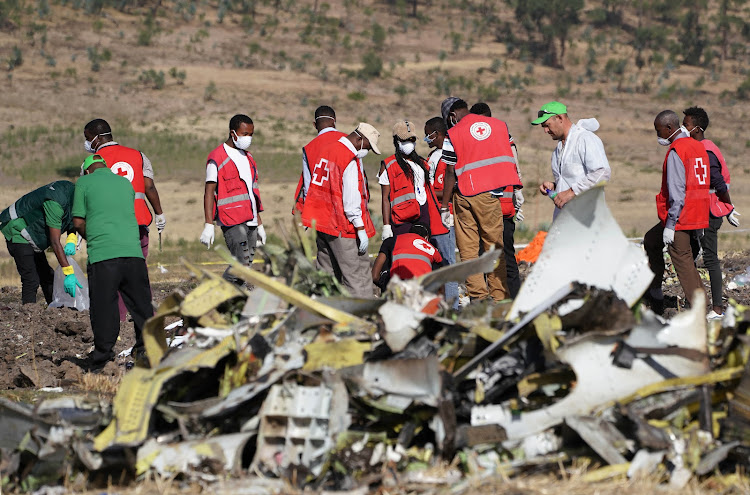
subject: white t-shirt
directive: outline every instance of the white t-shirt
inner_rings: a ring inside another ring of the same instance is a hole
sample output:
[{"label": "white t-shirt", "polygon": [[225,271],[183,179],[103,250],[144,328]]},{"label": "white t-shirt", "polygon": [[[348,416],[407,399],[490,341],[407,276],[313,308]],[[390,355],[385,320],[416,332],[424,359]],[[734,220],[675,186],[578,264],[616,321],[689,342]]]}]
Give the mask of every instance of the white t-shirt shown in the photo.
[{"label": "white t-shirt", "polygon": [[[247,186],[252,206],[253,214],[253,219],[245,223],[249,226],[258,226],[258,214],[255,196],[253,193],[252,185],[254,181],[250,164],[245,152],[229,146],[224,143],[224,148],[230,158],[236,164],[240,178],[244,181]],[[208,161],[206,169],[206,182],[218,182],[218,171],[217,164],[212,161]]]},{"label": "white t-shirt", "polygon": [[[411,161],[407,159],[407,163],[411,166],[414,175],[415,195],[417,200],[420,205],[425,205],[427,197],[425,186],[425,178],[424,169]],[[386,170],[379,177],[379,184],[386,186],[390,185],[389,178]],[[397,162],[391,166],[400,166]]]},{"label": "white t-shirt", "polygon": [[429,170],[429,176],[430,184],[434,184],[434,180],[437,167],[438,163],[442,156],[442,149],[436,148],[429,156],[428,160]]}]

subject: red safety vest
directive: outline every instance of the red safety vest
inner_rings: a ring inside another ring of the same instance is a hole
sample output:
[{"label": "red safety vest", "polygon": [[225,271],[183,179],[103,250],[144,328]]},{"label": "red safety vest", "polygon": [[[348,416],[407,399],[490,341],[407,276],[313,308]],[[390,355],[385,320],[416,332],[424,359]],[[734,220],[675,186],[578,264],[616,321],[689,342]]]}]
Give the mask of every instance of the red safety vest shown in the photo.
[{"label": "red safety vest", "polygon": [[449,138],[454,148],[458,161],[455,167],[458,190],[464,196],[473,196],[486,192],[510,186],[521,186],[522,184],[516,169],[516,165],[511,146],[507,126],[504,122],[494,118],[471,114],[462,118],[460,122],[448,131]]},{"label": "red safety vest", "polygon": [[504,219],[505,218],[512,218],[516,214],[515,207],[513,203],[513,196],[514,190],[513,186],[509,186],[503,189],[502,194],[499,198]]},{"label": "red safety vest", "polygon": [[674,230],[694,230],[708,227],[709,207],[710,167],[708,156],[704,147],[696,140],[689,138],[682,138],[673,141],[669,148],[663,164],[662,183],[660,193],[656,196],[657,212],[662,224],[665,226],[669,208],[669,196],[666,177],[667,165],[667,158],[673,148],[677,153],[685,168],[686,188],[684,205]]},{"label": "red safety vest", "polygon": [[254,219],[252,204],[249,194],[250,188],[255,196],[257,212],[263,211],[259,192],[257,166],[250,152],[244,152],[248,159],[253,179],[251,189],[239,175],[238,167],[228,155],[223,143],[209,153],[207,161],[216,163],[218,173],[215,200],[215,216],[223,226],[234,226]]},{"label": "red safety vest", "polygon": [[99,148],[96,153],[102,156],[109,167],[115,174],[126,177],[131,183],[135,193],[134,207],[137,222],[139,226],[148,226],[152,221],[152,215],[146,202],[145,187],[143,172],[143,157],[140,151],[117,144],[110,144]]},{"label": "red safety vest", "polygon": [[[439,191],[444,190],[445,175],[446,169],[446,164],[441,158],[437,163],[434,176],[434,180],[432,186],[434,191]],[[453,206],[452,201],[448,203],[448,206],[450,213],[453,213]],[[434,150],[433,153],[437,152],[442,150]]]},{"label": "red safety vest", "polygon": [[[343,137],[347,134],[336,130],[332,130],[318,135],[303,148],[303,153],[306,159],[311,178],[312,176],[312,166],[319,161],[320,155],[322,149]],[[304,172],[300,177],[295,194],[295,204],[292,210],[292,215],[297,212],[302,213],[305,198],[303,197],[304,189]]]},{"label": "red safety vest", "polygon": [[[713,217],[720,218],[728,215],[732,212],[734,208],[732,204],[723,202],[719,200],[715,192],[710,192],[710,213]],[[704,138],[701,142],[706,150],[711,152],[716,156],[720,163],[721,167],[721,172],[725,182],[729,187],[730,181],[730,174],[724,158],[721,152],[714,142]]]},{"label": "red safety vest", "polygon": [[[384,160],[385,169],[389,179],[389,193],[391,208],[391,222],[398,224],[415,222],[420,216],[420,206],[416,198],[415,187],[411,180],[406,176],[396,160],[395,154]],[[425,170],[425,186],[426,190],[430,232],[432,236],[448,233],[448,229],[443,225],[440,216],[440,208],[429,181],[427,164],[423,161],[423,170]]]},{"label": "red safety vest", "polygon": [[431,272],[433,263],[441,263],[443,259],[437,249],[423,238],[414,233],[405,233],[397,236],[393,251],[391,268],[390,272],[391,276],[396,275],[403,280],[410,279]]},{"label": "red safety vest", "polygon": [[[331,144],[321,150],[317,162],[311,163],[311,182],[302,212],[302,224],[308,227],[313,227],[318,231],[331,235],[352,238],[356,238],[356,229],[347,218],[344,212],[343,197],[343,172],[350,162],[355,159],[355,154],[342,141],[347,138],[341,137],[338,141]],[[367,236],[371,237],[375,235],[375,229],[367,209],[369,197],[365,178],[361,172],[358,175],[358,183],[361,199],[362,218]],[[356,164],[359,173],[359,163]]]}]

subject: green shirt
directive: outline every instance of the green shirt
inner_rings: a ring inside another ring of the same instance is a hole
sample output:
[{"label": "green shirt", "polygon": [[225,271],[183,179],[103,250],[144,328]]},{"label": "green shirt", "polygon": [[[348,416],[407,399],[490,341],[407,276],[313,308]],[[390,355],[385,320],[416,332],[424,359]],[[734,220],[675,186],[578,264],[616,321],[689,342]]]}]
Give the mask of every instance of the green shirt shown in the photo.
[{"label": "green shirt", "polygon": [[143,258],[140,241],[138,224],[135,217],[134,204],[135,193],[131,184],[126,178],[115,174],[108,168],[103,167],[79,178],[75,186],[72,215],[86,220],[86,235],[89,264],[116,258],[136,257]]},{"label": "green shirt", "polygon": [[[5,236],[6,240],[12,243],[23,244],[28,244],[28,241],[20,233],[27,228],[27,222],[22,218],[17,218],[4,225],[0,231]],[[64,214],[62,206],[54,200],[48,200],[43,203],[46,227],[62,229],[62,218]]]}]

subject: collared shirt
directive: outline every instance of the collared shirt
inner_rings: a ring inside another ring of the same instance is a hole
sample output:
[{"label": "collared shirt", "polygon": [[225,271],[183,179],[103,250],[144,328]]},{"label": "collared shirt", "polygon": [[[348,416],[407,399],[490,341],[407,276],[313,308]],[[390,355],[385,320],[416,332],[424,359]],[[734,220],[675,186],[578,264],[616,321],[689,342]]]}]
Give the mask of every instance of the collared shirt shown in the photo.
[{"label": "collared shirt", "polygon": [[[303,153],[302,169],[303,177],[303,188],[302,197],[303,201],[306,198],[310,183],[311,179],[310,171],[308,162],[307,157],[305,153]],[[318,134],[319,136],[325,133],[338,130],[334,127],[328,127],[321,130]]]},{"label": "collared shirt", "polygon": [[[258,216],[256,200],[252,187],[254,179],[251,167],[245,151],[236,149],[224,143],[223,145],[227,154],[236,166],[240,177],[247,185],[248,191],[252,206],[253,214],[253,219],[245,223],[249,226],[258,226]],[[206,171],[206,182],[218,182],[218,171],[217,164],[213,161],[208,161]]]},{"label": "collared shirt", "polygon": [[[142,157],[143,165],[142,164],[143,172],[143,176],[151,179],[152,181],[154,178],[154,173],[152,165],[150,161],[143,152],[140,152]],[[103,148],[108,146],[117,145],[118,143],[114,141],[110,141],[105,143],[97,148],[97,152]],[[110,166],[113,164],[107,164]]]},{"label": "collared shirt", "polygon": [[[364,167],[362,161],[355,157],[346,167],[342,174],[342,191],[344,212],[347,218],[356,228],[363,227],[362,212],[361,205],[362,197],[359,188],[359,173],[364,177]],[[358,151],[346,136],[338,140],[354,153]]]}]

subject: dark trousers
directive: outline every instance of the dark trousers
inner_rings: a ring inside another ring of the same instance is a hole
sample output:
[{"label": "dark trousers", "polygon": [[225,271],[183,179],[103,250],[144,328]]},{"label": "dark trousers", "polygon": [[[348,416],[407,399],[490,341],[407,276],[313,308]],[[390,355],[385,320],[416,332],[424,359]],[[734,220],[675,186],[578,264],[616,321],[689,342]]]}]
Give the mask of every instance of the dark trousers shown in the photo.
[{"label": "dark trousers", "polygon": [[90,294],[90,316],[95,348],[91,356],[94,364],[109,361],[114,357],[114,349],[120,329],[118,306],[118,290],[124,302],[134,321],[135,338],[134,351],[143,347],[142,331],[145,321],[153,315],[153,308],[151,302],[151,291],[145,259],[140,258],[116,258],[87,265]]},{"label": "dark trousers", "polygon": [[[148,255],[149,237],[149,231],[148,227],[144,226],[139,226],[139,233],[142,252],[144,259],[147,259]],[[118,306],[119,312],[120,322],[126,321],[127,311],[122,296],[118,294]]]},{"label": "dark trousers", "polygon": [[[694,308],[696,304],[705,305],[705,297],[694,301],[694,293],[696,289],[705,290],[694,262],[693,251],[690,238],[694,235],[694,231],[675,231],[674,241],[668,248],[672,262],[686,298]],[[651,284],[651,289],[661,289],[665,266],[664,258],[662,252],[664,244],[662,239],[664,228],[660,222],[644,235],[644,248],[648,257],[651,270],[654,274],[654,278]]]},{"label": "dark trousers", "polygon": [[49,304],[52,300],[54,277],[54,273],[47,260],[44,252],[35,252],[31,245],[25,244],[6,242],[7,248],[9,253],[14,259],[22,284],[22,304],[35,303],[37,299],[37,288],[41,285],[46,302]]},{"label": "dark trousers", "polygon": [[507,278],[507,283],[510,297],[514,299],[517,295],[520,289],[521,283],[518,267],[515,255],[514,240],[515,223],[512,217],[503,219],[504,227],[503,233],[504,243],[504,251],[506,264]]},{"label": "dark trousers", "polygon": [[709,274],[710,279],[712,306],[722,307],[723,303],[722,298],[723,287],[721,265],[718,256],[718,232],[723,222],[723,218],[719,218],[709,217],[709,227],[704,230],[704,235],[701,239],[701,245],[703,249],[703,259],[704,265]]}]

